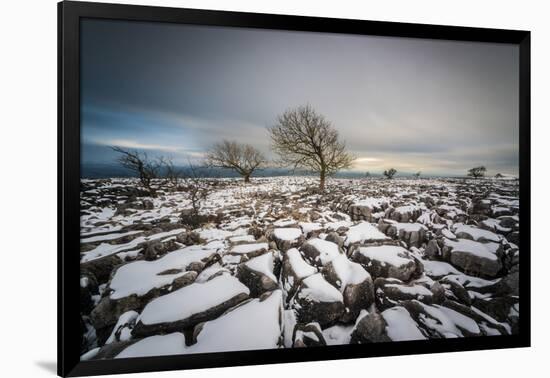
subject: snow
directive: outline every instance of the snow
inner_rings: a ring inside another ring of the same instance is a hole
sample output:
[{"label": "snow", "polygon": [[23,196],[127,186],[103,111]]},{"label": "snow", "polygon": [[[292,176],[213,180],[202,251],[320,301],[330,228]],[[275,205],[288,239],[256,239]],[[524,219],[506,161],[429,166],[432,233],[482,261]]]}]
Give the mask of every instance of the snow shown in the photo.
[{"label": "snow", "polygon": [[368,197],[361,200],[358,200],[354,202],[354,206],[366,207],[371,209],[380,208],[384,205],[388,205],[388,200],[384,198],[374,198]]},{"label": "snow", "polygon": [[114,240],[128,236],[144,232],[142,231],[127,231],[129,232],[121,233],[115,233],[100,235],[93,236],[81,239],[79,243],[93,243],[101,241],[105,241]]},{"label": "snow", "polygon": [[491,285],[496,283],[501,279],[489,280],[471,276],[458,272],[457,273],[449,275],[443,278],[453,281],[458,283],[463,286],[467,288],[479,288]]},{"label": "snow", "polygon": [[184,334],[175,332],[170,334],[151,336],[143,339],[125,349],[114,358],[129,358],[154,356],[175,355],[185,353],[186,347]]},{"label": "snow", "polygon": [[317,273],[306,278],[302,281],[306,286],[301,290],[299,294],[300,298],[305,298],[311,301],[316,302],[343,302],[343,297],[341,293],[333,286],[326,281],[320,273]]},{"label": "snow", "polygon": [[148,303],[145,307],[140,317],[140,321],[146,325],[177,321],[186,319],[196,314],[203,312],[231,299],[240,294],[250,294],[249,289],[234,277],[227,274],[223,274],[203,283],[194,283],[179,289],[171,293],[157,298]]},{"label": "snow", "polygon": [[394,287],[396,288],[403,293],[416,296],[425,296],[430,297],[432,296],[432,292],[428,289],[425,287],[421,285],[412,285],[412,286],[397,284],[386,284],[385,287]]},{"label": "snow", "polygon": [[359,251],[363,256],[367,257],[372,260],[375,260],[392,265],[398,267],[410,263],[410,259],[402,256],[406,256],[409,254],[405,248],[399,246],[381,245],[383,246],[360,247]]},{"label": "snow", "polygon": [[204,353],[277,348],[282,331],[280,320],[282,316],[282,291],[278,290],[272,292],[270,296],[262,301],[255,299],[249,301],[232,309],[217,319],[205,323],[197,337],[197,344],[188,347],[185,353]]},{"label": "snow", "polygon": [[397,223],[397,222],[392,225],[399,231],[403,230],[403,231],[407,232],[417,232],[421,230],[425,230],[427,229],[424,225],[417,223]]},{"label": "snow", "polygon": [[[127,311],[120,316],[111,334],[105,343],[105,344],[109,344],[116,341],[115,335],[119,328],[124,326],[124,325],[135,321],[139,315],[136,311]],[[131,339],[131,329],[125,327],[120,334],[119,341],[125,341]]]},{"label": "snow", "polygon": [[262,249],[267,250],[268,248],[268,243],[255,243],[251,244],[243,244],[235,246],[230,250],[230,253],[237,254],[245,254],[262,250]]},{"label": "snow", "polygon": [[292,248],[286,252],[289,262],[292,268],[298,279],[301,279],[316,273],[318,271],[314,267],[310,265],[305,262],[300,253],[296,248]]},{"label": "snow", "polygon": [[488,241],[491,241],[499,243],[502,239],[502,237],[490,231],[484,230],[480,228],[475,227],[459,223],[454,225],[454,234],[464,233],[470,236],[474,240],[478,241],[480,239],[484,239]]},{"label": "snow", "polygon": [[296,224],[296,221],[292,219],[281,219],[274,222],[273,225],[277,227],[285,227]]},{"label": "snow", "polygon": [[293,343],[293,332],[297,322],[296,314],[294,310],[290,309],[291,310],[283,310],[283,316],[282,314],[283,324],[283,337],[284,347],[288,348],[292,347]]},{"label": "snow", "polygon": [[274,230],[274,235],[276,239],[287,241],[293,241],[297,239],[302,235],[302,231],[300,229],[296,228],[277,228],[275,229]]},{"label": "snow", "polygon": [[423,258],[422,263],[424,267],[424,271],[427,275],[432,276],[438,277],[443,276],[450,274],[461,274],[458,270],[451,265],[445,262],[430,260],[424,260]]},{"label": "snow", "polygon": [[303,233],[307,235],[309,233],[313,231],[321,230],[322,228],[321,224],[320,223],[300,222],[299,224],[302,229]]},{"label": "snow", "polygon": [[273,273],[274,265],[273,253],[271,252],[254,258],[245,263],[247,267],[255,271],[263,274],[271,279],[275,282],[277,282],[277,279]]},{"label": "snow", "polygon": [[496,252],[499,247],[499,244],[493,243],[482,243],[467,239],[458,239],[454,241],[447,239],[444,240],[445,245],[452,247],[451,253],[461,252],[468,253],[474,255],[478,257],[489,259],[494,261],[498,259]]},{"label": "snow", "polygon": [[344,255],[340,255],[332,260],[331,263],[336,273],[340,280],[340,287],[342,292],[348,284],[358,284],[363,282],[367,279],[370,278],[370,274],[359,264],[354,262],[349,261]]},{"label": "snow", "polygon": [[474,333],[480,332],[479,328],[473,320],[453,310],[443,306],[435,305],[431,306],[415,301],[422,306],[425,312],[430,315],[433,319],[427,317],[423,315],[421,315],[425,325],[430,328],[435,330],[447,338],[462,337],[464,336],[460,328],[468,331]]},{"label": "snow", "polygon": [[362,222],[354,226],[350,227],[347,233],[347,237],[345,241],[345,245],[349,245],[358,242],[363,242],[371,240],[381,240],[388,239],[388,237],[380,231],[379,232],[378,228],[367,222]]},{"label": "snow", "polygon": [[394,341],[401,341],[412,340],[427,339],[420,331],[416,322],[411,317],[408,311],[404,307],[396,306],[386,310],[381,313],[387,324],[386,331],[389,338]]},{"label": "snow", "polygon": [[234,243],[243,242],[254,242],[255,240],[255,239],[253,235],[241,235],[237,236],[234,236],[229,238],[230,242]]},{"label": "snow", "polygon": [[331,261],[336,257],[340,255],[340,251],[339,250],[338,245],[332,242],[317,238],[307,240],[306,244],[313,246],[320,254],[318,258],[323,266],[324,265]]},{"label": "snow", "polygon": [[351,335],[354,329],[353,325],[349,326],[341,325],[335,325],[333,326],[322,330],[322,333],[327,345],[342,345],[350,343]]},{"label": "snow", "polygon": [[141,236],[134,239],[127,243],[119,244],[114,244],[102,243],[93,249],[89,251],[84,253],[84,255],[81,259],[81,263],[93,260],[102,257],[136,248],[139,244],[150,241],[159,240],[172,236],[175,236],[184,232],[185,232],[185,228],[177,229],[165,232],[158,233],[150,236]]},{"label": "snow", "polygon": [[445,237],[449,239],[456,239],[456,235],[449,230],[445,228],[441,230],[441,234]]},{"label": "snow", "polygon": [[159,288],[170,284],[177,278],[185,274],[184,270],[183,272],[172,274],[158,274],[170,269],[179,269],[183,270],[190,264],[206,258],[215,253],[217,249],[207,246],[192,246],[171,252],[157,260],[151,261],[138,261],[126,264],[117,269],[113,277],[109,286],[112,292],[109,296],[113,299],[118,299],[129,296],[133,294],[140,296],[147,294],[152,288]]}]

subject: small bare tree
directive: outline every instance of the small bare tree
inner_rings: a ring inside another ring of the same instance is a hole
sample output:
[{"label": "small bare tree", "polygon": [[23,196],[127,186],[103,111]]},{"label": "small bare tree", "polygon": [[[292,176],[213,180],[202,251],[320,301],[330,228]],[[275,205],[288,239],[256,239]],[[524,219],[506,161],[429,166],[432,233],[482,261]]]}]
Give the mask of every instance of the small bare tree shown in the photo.
[{"label": "small bare tree", "polygon": [[231,169],[235,171],[244,178],[244,182],[250,182],[250,177],[256,169],[261,169],[267,162],[266,158],[259,150],[252,146],[247,144],[240,144],[233,141],[223,140],[223,141],[212,146],[206,157],[207,165],[214,167]]},{"label": "small bare tree", "polygon": [[283,166],[289,166],[294,169],[303,168],[310,170],[319,174],[320,180],[319,189],[324,190],[326,177],[332,175],[341,169],[350,168],[354,159],[351,155],[347,153],[345,143],[340,140],[337,130],[332,127],[331,123],[321,115],[316,113],[312,107],[308,105],[288,110],[278,117],[276,124],[268,129],[271,138],[273,150],[279,155],[279,163]]},{"label": "small bare tree", "polygon": [[200,211],[201,206],[204,201],[209,196],[211,188],[207,181],[202,176],[199,171],[199,168],[194,165],[189,163],[187,171],[183,174],[183,180],[185,187],[186,192],[189,194],[189,198],[191,202],[192,210],[192,215],[198,216]]},{"label": "small bare tree", "polygon": [[385,170],[383,173],[384,176],[388,179],[392,179],[397,172],[397,170],[393,168],[388,169],[390,170]]},{"label": "small bare tree", "polygon": [[149,159],[146,153],[141,153],[134,150],[124,149],[117,146],[113,146],[112,149],[116,152],[120,153],[122,155],[118,158],[118,162],[124,167],[131,171],[138,176],[141,184],[148,191],[151,196],[156,196],[156,192],[151,185],[152,180],[158,177],[159,170],[162,164],[162,158],[155,160]]},{"label": "small bare tree", "polygon": [[478,166],[480,167],[475,167],[468,170],[468,176],[472,177],[475,179],[486,176],[485,175],[486,169],[486,167],[482,166]]},{"label": "small bare tree", "polygon": [[160,156],[159,161],[163,170],[164,176],[170,184],[175,191],[178,186],[182,173],[180,169],[174,165],[173,160],[169,158],[161,157]]}]

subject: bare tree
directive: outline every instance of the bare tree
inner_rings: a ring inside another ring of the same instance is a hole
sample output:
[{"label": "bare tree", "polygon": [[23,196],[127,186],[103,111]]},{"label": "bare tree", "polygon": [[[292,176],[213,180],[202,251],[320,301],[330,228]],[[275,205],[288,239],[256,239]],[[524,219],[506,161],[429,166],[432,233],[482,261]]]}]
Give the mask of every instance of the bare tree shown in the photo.
[{"label": "bare tree", "polygon": [[417,180],[421,175],[421,172],[419,171],[417,172],[413,175]]},{"label": "bare tree", "polygon": [[383,173],[384,176],[388,179],[392,179],[397,172],[398,171],[393,168],[388,169],[390,170],[385,170]]},{"label": "bare tree", "polygon": [[294,169],[303,168],[319,173],[320,181],[319,189],[324,190],[326,177],[335,174],[338,170],[351,167],[354,158],[347,153],[345,143],[339,139],[338,131],[332,127],[331,123],[321,115],[316,113],[312,107],[308,105],[288,110],[278,117],[276,124],[268,129],[270,134],[273,149],[279,156],[279,163],[284,166],[289,166]]},{"label": "bare tree", "polygon": [[231,169],[235,171],[243,177],[246,183],[250,182],[250,177],[255,170],[260,169],[265,166],[267,162],[266,158],[259,150],[252,146],[247,144],[240,144],[233,141],[223,140],[223,141],[212,146],[206,157],[207,164],[210,166],[215,167]]},{"label": "bare tree", "polygon": [[475,167],[468,170],[468,176],[472,177],[476,179],[485,176],[486,168],[487,167],[481,166],[477,166],[479,167]]},{"label": "bare tree", "polygon": [[186,192],[189,194],[189,198],[191,202],[192,210],[192,215],[199,216],[200,209],[202,204],[210,194],[211,188],[209,184],[199,172],[199,168],[191,163],[189,163],[187,170],[183,176],[183,180],[185,187]]},{"label": "bare tree", "polygon": [[138,176],[141,185],[145,187],[152,197],[156,196],[156,192],[151,185],[152,180],[158,177],[159,170],[162,164],[162,158],[155,160],[149,159],[146,153],[141,153],[137,151],[125,149],[117,146],[113,146],[112,149],[116,152],[120,153],[122,155],[118,158],[118,162],[124,167],[131,171]]},{"label": "bare tree", "polygon": [[181,170],[175,166],[172,159],[163,157],[161,157],[158,159],[164,171],[164,176],[171,185],[173,189],[177,189],[179,182],[180,177],[181,179],[182,174]]}]

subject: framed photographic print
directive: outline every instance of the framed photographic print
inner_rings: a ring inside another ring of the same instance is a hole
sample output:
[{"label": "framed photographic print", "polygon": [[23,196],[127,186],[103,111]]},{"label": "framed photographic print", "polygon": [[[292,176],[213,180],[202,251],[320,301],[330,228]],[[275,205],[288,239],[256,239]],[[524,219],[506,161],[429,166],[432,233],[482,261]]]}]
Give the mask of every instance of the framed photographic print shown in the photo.
[{"label": "framed photographic print", "polygon": [[59,17],[59,376],[73,376],[411,354],[530,346],[530,33],[519,31],[76,2],[58,3]]}]

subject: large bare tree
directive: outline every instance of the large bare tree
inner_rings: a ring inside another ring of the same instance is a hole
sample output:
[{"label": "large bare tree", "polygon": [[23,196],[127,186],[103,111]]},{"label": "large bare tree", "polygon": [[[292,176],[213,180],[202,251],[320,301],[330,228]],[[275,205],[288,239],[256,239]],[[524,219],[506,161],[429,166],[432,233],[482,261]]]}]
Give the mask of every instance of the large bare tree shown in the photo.
[{"label": "large bare tree", "polygon": [[223,168],[232,169],[242,176],[247,184],[250,180],[250,177],[254,171],[263,167],[267,162],[266,158],[259,150],[252,146],[247,144],[240,144],[234,141],[223,140],[223,141],[212,146],[206,157],[206,161],[209,166]]},{"label": "large bare tree", "polygon": [[332,127],[331,123],[318,113],[310,106],[307,105],[288,110],[278,117],[276,124],[268,129],[270,134],[273,149],[279,156],[279,162],[284,166],[290,166],[294,169],[303,168],[320,174],[320,189],[324,190],[326,177],[332,175],[341,169],[350,168],[354,159],[346,150],[345,143],[339,138],[338,131]]},{"label": "large bare tree", "polygon": [[122,148],[117,146],[113,146],[112,149],[121,154],[118,159],[120,164],[137,175],[142,185],[153,197],[156,195],[156,191],[151,187],[152,180],[158,177],[159,171],[162,165],[163,157],[156,160],[150,159],[149,158],[146,153],[141,153],[137,151]]}]

